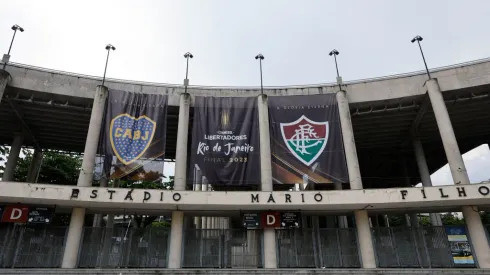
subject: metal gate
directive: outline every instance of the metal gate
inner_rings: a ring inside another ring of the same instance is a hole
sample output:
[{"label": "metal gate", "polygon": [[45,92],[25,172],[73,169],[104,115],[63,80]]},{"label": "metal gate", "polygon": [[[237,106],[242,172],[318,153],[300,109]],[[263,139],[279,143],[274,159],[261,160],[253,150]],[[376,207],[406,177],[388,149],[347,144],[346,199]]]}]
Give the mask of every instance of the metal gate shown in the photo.
[{"label": "metal gate", "polygon": [[261,240],[262,232],[258,230],[232,229],[189,229],[184,231],[184,249],[182,266],[186,268],[255,268],[262,267],[262,251]]},{"label": "metal gate", "polygon": [[0,267],[33,268],[53,268],[60,267],[62,259],[66,237],[67,227],[34,226],[30,226],[18,224],[0,224]]},{"label": "metal gate", "polygon": [[79,258],[78,266],[84,268],[92,268],[96,267],[107,268],[132,267],[133,268],[147,268],[167,267],[167,255],[170,230],[166,228],[112,228],[86,227],[84,231],[81,250]]},{"label": "metal gate", "polygon": [[423,227],[419,228],[403,227],[381,227],[377,228],[373,228],[373,237],[377,261],[377,266],[382,268],[405,267],[438,267],[445,268],[454,266],[450,246],[446,232],[444,227]]},{"label": "metal gate", "polygon": [[286,229],[276,230],[278,266],[281,268],[332,268],[349,267],[351,268],[360,267],[357,240],[357,233],[355,229],[340,229],[336,228],[322,229],[317,230],[308,228],[302,229]]}]

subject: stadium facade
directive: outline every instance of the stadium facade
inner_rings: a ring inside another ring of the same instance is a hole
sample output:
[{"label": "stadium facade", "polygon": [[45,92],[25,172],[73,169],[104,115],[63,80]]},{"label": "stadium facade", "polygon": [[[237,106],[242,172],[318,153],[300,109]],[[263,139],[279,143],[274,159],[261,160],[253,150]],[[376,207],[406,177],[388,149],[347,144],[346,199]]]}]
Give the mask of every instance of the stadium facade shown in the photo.
[{"label": "stadium facade", "polygon": [[[481,60],[432,70],[430,80],[423,72],[335,84],[285,87],[252,88],[179,86],[108,79],[102,87],[98,78],[10,63],[0,72],[1,116],[0,142],[11,147],[0,186],[0,207],[2,214],[0,267],[7,268],[219,268],[432,268],[490,268],[489,226],[483,223],[481,215],[490,209],[490,183],[470,183],[462,154],[490,140],[490,60]],[[84,153],[77,186],[36,183],[45,150],[57,150]],[[173,189],[140,188],[143,181],[162,185],[161,165],[164,159],[175,159],[175,176]],[[14,182],[14,172],[22,147],[34,149],[26,182]],[[452,181],[443,186],[433,186],[429,175],[447,163],[451,171]],[[441,213],[462,212],[465,224],[456,226],[442,225]],[[69,227],[51,226],[53,216],[70,213]],[[151,217],[169,217],[170,228],[143,223]],[[402,216],[402,225],[390,225],[390,216]],[[94,224],[86,224],[89,216]],[[128,221],[118,223],[121,216]]]}]

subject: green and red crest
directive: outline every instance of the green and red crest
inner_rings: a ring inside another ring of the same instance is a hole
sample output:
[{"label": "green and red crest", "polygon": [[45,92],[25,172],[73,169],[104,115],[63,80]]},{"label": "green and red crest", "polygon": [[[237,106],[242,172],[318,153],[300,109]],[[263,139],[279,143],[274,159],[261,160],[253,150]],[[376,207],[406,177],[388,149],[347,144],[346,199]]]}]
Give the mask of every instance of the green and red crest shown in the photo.
[{"label": "green and red crest", "polygon": [[309,166],[315,162],[324,150],[328,141],[329,129],[329,125],[328,121],[320,122],[316,122],[311,120],[304,115],[295,121],[288,123],[280,123],[281,131],[283,139],[287,147],[295,157],[307,166]]}]

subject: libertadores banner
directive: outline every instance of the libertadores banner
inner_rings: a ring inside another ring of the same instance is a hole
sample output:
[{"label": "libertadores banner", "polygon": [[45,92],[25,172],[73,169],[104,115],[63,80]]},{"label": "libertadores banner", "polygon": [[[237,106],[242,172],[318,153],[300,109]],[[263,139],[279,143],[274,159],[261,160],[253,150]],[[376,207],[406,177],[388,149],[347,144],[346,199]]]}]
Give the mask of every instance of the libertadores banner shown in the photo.
[{"label": "libertadores banner", "polygon": [[202,175],[212,186],[227,185],[260,185],[260,163],[257,98],[253,97],[195,97],[193,125],[191,155],[191,165],[189,171],[189,181],[195,183],[196,170],[200,170]]},{"label": "libertadores banner", "polygon": [[115,90],[110,90],[106,107],[105,117],[101,134],[102,152],[104,156],[104,172],[112,179],[121,179],[129,182],[136,181],[146,181],[157,182],[161,180],[163,171],[163,160],[165,152],[167,104],[167,95],[133,93]]},{"label": "libertadores banner", "polygon": [[348,176],[341,132],[338,107],[335,94],[326,94],[322,95],[294,96],[272,96],[268,98],[272,161],[272,173],[275,184],[282,184],[311,183],[316,184],[342,182],[348,182]]}]

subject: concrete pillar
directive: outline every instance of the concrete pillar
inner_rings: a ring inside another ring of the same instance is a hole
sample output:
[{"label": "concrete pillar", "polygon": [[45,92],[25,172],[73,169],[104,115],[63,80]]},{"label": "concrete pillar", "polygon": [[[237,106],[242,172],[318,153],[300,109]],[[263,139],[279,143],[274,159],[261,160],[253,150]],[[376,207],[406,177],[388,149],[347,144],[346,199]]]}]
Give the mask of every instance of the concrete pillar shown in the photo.
[{"label": "concrete pillar", "polygon": [[187,92],[187,94],[181,94],[180,97],[179,111],[178,126],[177,136],[176,157],[175,168],[174,189],[180,191],[186,190],[186,181],[187,151],[188,140],[189,120],[190,100],[190,96]]},{"label": "concrete pillar", "polygon": [[3,93],[4,95],[5,90],[10,78],[10,74],[4,70],[0,69],[0,103],[3,97]]},{"label": "concrete pillar", "polygon": [[[195,168],[195,176],[194,189],[196,192],[200,192],[202,189],[202,174],[201,170]],[[196,226],[195,228],[197,229],[201,229],[202,225],[202,219],[199,215],[194,218],[194,222]]]},{"label": "concrete pillar", "polygon": [[181,258],[182,250],[183,230],[184,212],[180,211],[173,211],[172,213],[171,228],[169,257],[168,268],[181,268]]},{"label": "concrete pillar", "polygon": [[[95,159],[96,155],[104,112],[105,103],[108,95],[108,87],[98,85],[96,90],[89,125],[80,174],[78,179],[77,186],[87,187],[92,185],[93,176],[93,172],[95,165]],[[65,247],[62,264],[62,268],[76,268],[77,260],[79,250],[85,215],[85,209],[79,208],[74,208],[72,214]]]},{"label": "concrete pillar", "polygon": [[[186,180],[187,152],[189,121],[190,99],[188,92],[180,95],[179,113],[177,137],[176,156],[175,168],[174,189],[176,191],[182,191],[186,190]],[[184,213],[181,211],[172,211],[171,231],[170,242],[169,260],[168,267],[171,268],[181,268],[182,240],[183,233]]]},{"label": "concrete pillar", "polygon": [[[348,228],[348,224],[347,217],[345,216],[338,216],[338,227],[341,228]],[[334,186],[335,190],[342,190],[342,184],[338,182],[333,184],[335,185]]]},{"label": "concrete pillar", "polygon": [[19,132],[15,133],[6,164],[2,181],[12,181],[14,178],[14,173],[20,153],[21,149],[24,139],[24,135],[22,132]]},{"label": "concrete pillar", "polygon": [[[375,259],[373,246],[371,232],[371,227],[370,229],[368,214],[366,210],[358,210],[354,212],[356,223],[358,238],[359,245],[362,263],[362,268],[376,268],[376,263]],[[370,249],[369,253],[366,252]]]},{"label": "concrete pillar", "polygon": [[[348,100],[345,91],[339,91],[336,95],[339,111],[339,115],[341,126],[348,171],[349,175],[350,187],[352,190],[363,189],[361,176],[357,154],[349,107]],[[375,268],[376,266],[371,230],[370,228],[368,215],[366,210],[354,210],[361,258],[362,260],[362,268]]]},{"label": "concrete pillar", "polygon": [[[461,155],[450,119],[437,79],[431,79],[426,82],[427,89],[442,141],[454,183],[455,184],[470,184],[466,168]],[[463,206],[462,210],[466,223],[473,248],[480,268],[490,268],[490,246],[485,234],[481,219],[475,207],[469,206]]]},{"label": "concrete pillar", "polygon": [[[412,142],[413,140],[413,145],[417,164],[422,183],[424,187],[428,187],[432,186],[432,182],[430,177],[430,173],[428,168],[426,159],[422,144],[418,137],[413,137]],[[442,221],[439,213],[430,213],[430,221],[433,226],[442,226]]]},{"label": "concrete pillar", "polygon": [[27,182],[32,183],[36,183],[38,178],[39,173],[42,163],[43,155],[41,150],[35,148],[34,152],[30,167],[28,173],[27,178]]},{"label": "concrete pillar", "polygon": [[[271,160],[270,138],[269,127],[268,104],[267,95],[260,95],[258,98],[258,109],[260,141],[260,151],[261,183],[261,191],[272,192],[273,190]],[[276,241],[275,232],[275,228],[264,228],[264,245],[263,249],[264,255],[264,268],[277,268]]]},{"label": "concrete pillar", "polygon": [[85,208],[73,208],[67,236],[63,258],[62,263],[62,268],[75,268],[77,263],[79,247],[80,245],[83,228],[85,213]]}]

